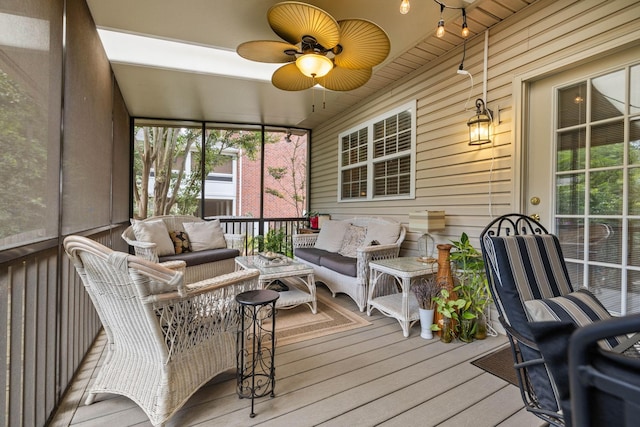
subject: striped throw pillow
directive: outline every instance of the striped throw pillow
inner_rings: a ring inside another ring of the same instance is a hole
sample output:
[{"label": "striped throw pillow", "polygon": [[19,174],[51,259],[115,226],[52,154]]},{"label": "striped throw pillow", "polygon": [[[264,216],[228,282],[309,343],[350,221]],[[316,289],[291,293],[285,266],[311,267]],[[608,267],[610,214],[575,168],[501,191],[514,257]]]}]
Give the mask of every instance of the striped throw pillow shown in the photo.
[{"label": "striped throw pillow", "polygon": [[[571,322],[579,327],[589,324],[595,321],[606,319],[612,317],[606,309],[588,289],[581,289],[566,295],[545,299],[528,300],[524,302],[527,313],[530,319],[535,322],[552,321],[558,321]],[[599,342],[602,348],[610,350],[621,342],[617,337],[612,337]]]}]

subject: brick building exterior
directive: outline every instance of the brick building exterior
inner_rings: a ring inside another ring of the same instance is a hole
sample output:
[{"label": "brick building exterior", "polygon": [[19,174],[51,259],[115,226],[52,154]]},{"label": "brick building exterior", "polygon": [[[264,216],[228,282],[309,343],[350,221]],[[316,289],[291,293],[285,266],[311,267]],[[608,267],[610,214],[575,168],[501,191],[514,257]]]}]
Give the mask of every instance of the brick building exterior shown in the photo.
[{"label": "brick building exterior", "polygon": [[[307,153],[306,135],[302,136],[293,135],[290,142],[283,138],[277,142],[266,144],[264,151],[260,154],[264,157],[265,179],[264,207],[263,218],[276,218],[297,217],[301,216],[305,208],[307,179],[306,175]],[[262,169],[261,158],[252,161],[243,156],[239,159],[238,172],[240,178],[237,190],[237,216],[243,216],[260,217],[260,185]],[[281,179],[276,179],[268,173],[269,168],[280,168],[285,171]],[[275,190],[284,197],[278,197],[268,189]],[[296,190],[298,199],[296,203]]]}]

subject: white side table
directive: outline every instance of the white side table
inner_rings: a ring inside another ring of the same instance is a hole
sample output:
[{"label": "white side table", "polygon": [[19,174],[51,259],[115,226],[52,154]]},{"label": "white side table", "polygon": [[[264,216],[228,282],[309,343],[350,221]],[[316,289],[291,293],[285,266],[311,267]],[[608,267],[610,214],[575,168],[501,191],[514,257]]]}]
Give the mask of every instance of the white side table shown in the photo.
[{"label": "white side table", "polygon": [[[419,307],[417,299],[411,290],[411,282],[414,278],[436,274],[437,264],[429,264],[418,262],[415,257],[400,257],[396,258],[373,261],[369,263],[370,273],[369,291],[367,305],[367,312],[369,316],[374,308],[389,317],[396,318],[401,325],[404,337],[408,337],[410,328],[419,318]],[[374,297],[379,279],[386,274],[392,276],[400,287],[401,292]]]}]

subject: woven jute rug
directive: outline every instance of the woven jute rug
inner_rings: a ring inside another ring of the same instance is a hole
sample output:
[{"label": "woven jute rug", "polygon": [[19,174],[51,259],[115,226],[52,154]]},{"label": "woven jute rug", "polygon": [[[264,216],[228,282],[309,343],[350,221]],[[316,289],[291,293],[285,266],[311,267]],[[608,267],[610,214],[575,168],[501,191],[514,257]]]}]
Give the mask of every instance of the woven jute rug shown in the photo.
[{"label": "woven jute rug", "polygon": [[308,306],[304,304],[291,309],[278,309],[276,320],[276,342],[277,346],[295,343],[369,325],[372,323],[359,315],[337,304],[324,287],[317,287],[317,313],[313,314]]}]

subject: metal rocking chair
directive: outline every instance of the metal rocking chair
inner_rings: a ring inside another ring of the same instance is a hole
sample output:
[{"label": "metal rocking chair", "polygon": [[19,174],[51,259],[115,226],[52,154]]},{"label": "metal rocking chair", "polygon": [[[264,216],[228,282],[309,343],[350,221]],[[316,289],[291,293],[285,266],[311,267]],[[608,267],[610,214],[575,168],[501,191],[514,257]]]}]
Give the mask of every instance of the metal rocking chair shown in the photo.
[{"label": "metal rocking chair", "polygon": [[[571,425],[571,407],[567,358],[569,337],[577,329],[596,321],[611,317],[603,305],[586,289],[575,290],[571,284],[558,238],[549,232],[538,222],[522,214],[510,214],[494,219],[483,231],[480,236],[481,248],[491,292],[499,314],[499,320],[506,331],[511,347],[520,390],[526,409],[550,424],[558,426]],[[621,344],[623,337],[610,337],[597,343],[607,351]]]}]

